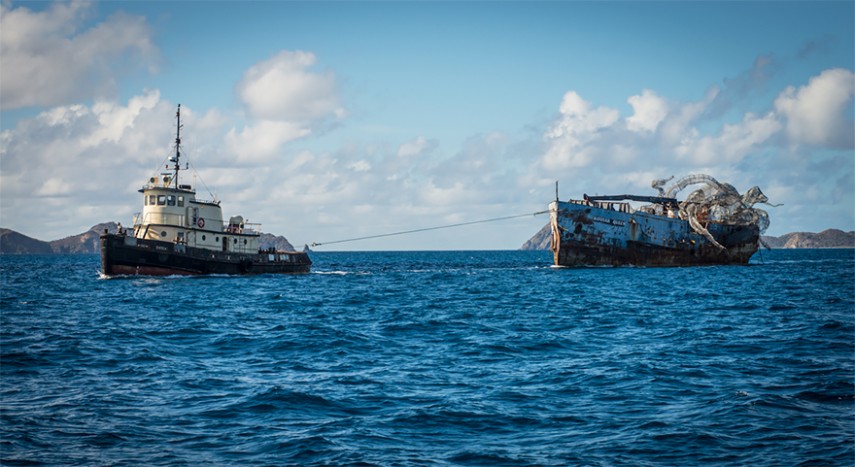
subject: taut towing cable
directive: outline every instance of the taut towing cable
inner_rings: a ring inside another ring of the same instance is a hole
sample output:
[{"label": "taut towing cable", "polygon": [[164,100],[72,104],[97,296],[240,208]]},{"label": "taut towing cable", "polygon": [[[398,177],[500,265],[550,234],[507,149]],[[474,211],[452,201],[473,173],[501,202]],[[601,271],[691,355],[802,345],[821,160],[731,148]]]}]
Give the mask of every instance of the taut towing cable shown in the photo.
[{"label": "taut towing cable", "polygon": [[372,239],[393,236],[443,229],[451,228],[483,223],[493,222],[539,215],[549,213],[549,210],[524,214],[472,221],[460,223],[429,227],[389,233],[360,237],[340,240],[321,242],[314,242],[310,245],[313,247],[341,243]]}]

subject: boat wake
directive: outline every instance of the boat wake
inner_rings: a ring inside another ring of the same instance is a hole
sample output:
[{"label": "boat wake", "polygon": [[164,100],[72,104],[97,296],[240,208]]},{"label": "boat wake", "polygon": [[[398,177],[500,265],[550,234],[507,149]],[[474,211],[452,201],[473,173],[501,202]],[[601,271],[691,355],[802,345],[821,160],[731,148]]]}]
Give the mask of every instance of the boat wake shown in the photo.
[{"label": "boat wake", "polygon": [[178,274],[162,276],[130,275],[106,275],[101,270],[97,271],[98,276],[98,280],[141,280],[148,283],[159,283],[164,280],[190,279],[204,277],[243,277],[238,275],[218,274],[210,274],[205,276],[191,275],[184,275]]},{"label": "boat wake", "polygon": [[311,271],[311,274],[318,275],[337,275],[341,276],[350,275],[370,275],[370,272],[360,271],[350,271],[334,270],[332,271]]}]

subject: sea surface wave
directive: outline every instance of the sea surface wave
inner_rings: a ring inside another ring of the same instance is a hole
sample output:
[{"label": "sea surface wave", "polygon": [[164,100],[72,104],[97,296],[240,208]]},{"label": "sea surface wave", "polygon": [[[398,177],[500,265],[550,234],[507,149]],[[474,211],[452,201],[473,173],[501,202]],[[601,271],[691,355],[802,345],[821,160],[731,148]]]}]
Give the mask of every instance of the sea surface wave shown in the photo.
[{"label": "sea surface wave", "polygon": [[0,257],[0,464],[5,465],[561,465],[853,465],[855,461],[855,252],[851,250],[776,250],[757,253],[750,265],[691,268],[552,268],[548,252],[502,251],[313,253],[313,273],[297,276],[122,278],[101,278],[97,255]]}]

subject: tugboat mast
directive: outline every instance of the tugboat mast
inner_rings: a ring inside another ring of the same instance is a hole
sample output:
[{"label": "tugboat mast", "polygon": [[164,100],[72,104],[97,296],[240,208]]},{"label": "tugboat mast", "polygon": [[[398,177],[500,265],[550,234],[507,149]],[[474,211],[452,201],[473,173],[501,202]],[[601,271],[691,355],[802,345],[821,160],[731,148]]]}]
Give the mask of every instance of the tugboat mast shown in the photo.
[{"label": "tugboat mast", "polygon": [[175,188],[178,189],[179,187],[179,180],[178,175],[180,168],[180,145],[181,141],[180,136],[180,130],[182,126],[180,122],[180,104],[178,104],[178,108],[176,114],[177,123],[175,145],[176,152],[174,158],[171,158],[174,163],[174,178]]}]

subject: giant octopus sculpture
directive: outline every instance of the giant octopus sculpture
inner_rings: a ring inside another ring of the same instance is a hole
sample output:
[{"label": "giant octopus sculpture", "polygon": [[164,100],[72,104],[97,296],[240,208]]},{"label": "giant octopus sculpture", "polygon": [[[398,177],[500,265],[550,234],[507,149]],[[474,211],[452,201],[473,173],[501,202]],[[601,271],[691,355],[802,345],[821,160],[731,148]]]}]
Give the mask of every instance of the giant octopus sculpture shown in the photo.
[{"label": "giant octopus sculpture", "polygon": [[667,190],[663,188],[673,177],[654,180],[651,186],[659,191],[659,197],[675,198],[677,194],[690,185],[702,185],[690,194],[680,203],[677,215],[680,219],[688,221],[693,230],[707,238],[712,244],[723,250],[725,247],[718,243],[705,227],[711,222],[740,225],[757,225],[761,234],[765,232],[769,225],[768,212],[753,206],[757,204],[769,204],[768,199],[756,185],[742,195],[730,184],[720,182],[708,175],[696,174],[684,177],[673,183]]}]

